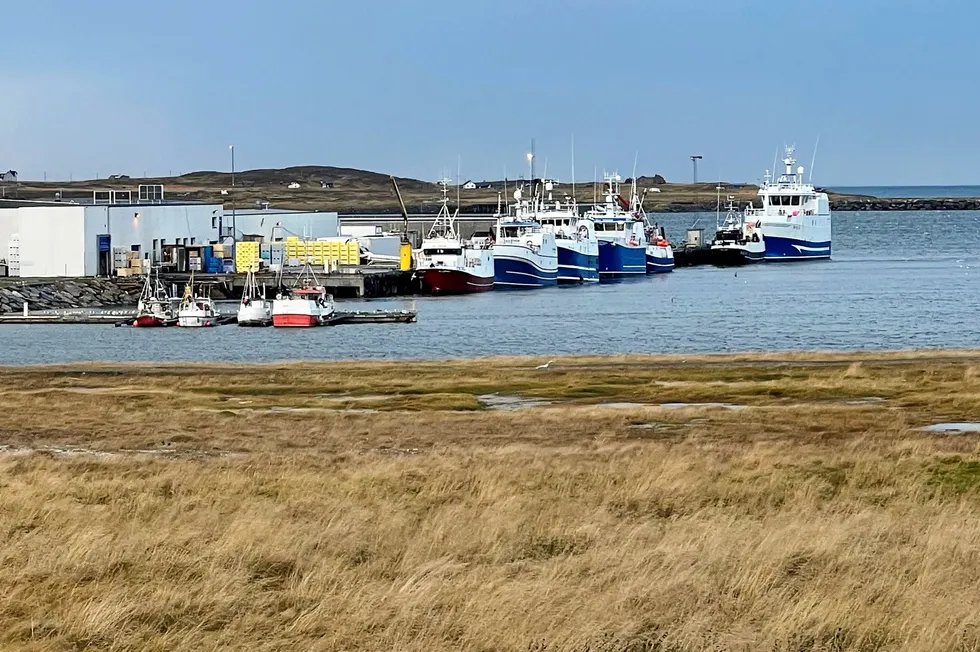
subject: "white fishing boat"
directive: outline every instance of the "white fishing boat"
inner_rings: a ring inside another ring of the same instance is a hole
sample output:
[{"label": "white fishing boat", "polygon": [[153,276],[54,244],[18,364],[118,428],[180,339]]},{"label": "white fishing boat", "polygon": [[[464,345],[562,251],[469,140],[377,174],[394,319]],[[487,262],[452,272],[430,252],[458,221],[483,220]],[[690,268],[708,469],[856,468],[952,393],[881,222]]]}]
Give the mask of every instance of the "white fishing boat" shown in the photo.
[{"label": "white fishing boat", "polygon": [[523,190],[519,188],[514,192],[515,204],[508,208],[508,215],[499,215],[493,232],[494,282],[495,289],[530,289],[556,285],[558,278],[558,251],[554,232],[547,231],[534,218],[534,212],[529,200],[523,198]]},{"label": "white fishing boat", "polygon": [[218,315],[213,302],[207,290],[201,287],[195,292],[192,273],[177,312],[177,326],[188,328],[211,327],[217,325],[217,319]]},{"label": "white fishing boat", "polygon": [[718,212],[716,233],[711,246],[711,263],[721,266],[736,266],[765,261],[766,245],[759,222],[747,222],[736,208],[734,195],[728,195],[725,220],[721,220],[719,208]]},{"label": "white fishing boat", "polygon": [[274,327],[305,328],[324,325],[334,312],[335,306],[333,299],[320,284],[308,261],[293,287],[289,288],[281,287],[272,306],[272,321]]},{"label": "white fishing boat", "polygon": [[771,172],[766,170],[765,181],[758,192],[762,205],[759,209],[749,205],[744,212],[744,220],[749,223],[758,223],[765,242],[765,261],[793,261],[831,258],[832,219],[827,193],[817,191],[812,184],[804,181],[804,166],[797,167],[793,147],[787,147],[783,162],[785,169],[784,174],[773,180]]},{"label": "white fishing boat", "polygon": [[559,284],[570,284],[592,282],[598,282],[599,278],[598,267],[599,245],[593,221],[581,216],[574,198],[565,197],[563,201],[554,199],[553,192],[558,184],[554,181],[546,179],[542,183],[546,196],[540,197],[536,196],[532,201],[530,218],[542,225],[543,229],[554,234],[557,250],[558,275],[557,280]]},{"label": "white fishing boat", "polygon": [[260,327],[272,325],[272,302],[265,299],[265,286],[259,287],[253,271],[249,270],[246,276],[245,285],[237,314],[237,322],[239,326],[251,326]]},{"label": "white fishing boat", "polygon": [[448,208],[448,179],[442,179],[442,206],[416,257],[416,272],[425,290],[434,294],[462,294],[488,291],[494,288],[494,260],[492,246],[484,240],[465,240],[457,232],[455,222],[458,210],[452,215]]}]

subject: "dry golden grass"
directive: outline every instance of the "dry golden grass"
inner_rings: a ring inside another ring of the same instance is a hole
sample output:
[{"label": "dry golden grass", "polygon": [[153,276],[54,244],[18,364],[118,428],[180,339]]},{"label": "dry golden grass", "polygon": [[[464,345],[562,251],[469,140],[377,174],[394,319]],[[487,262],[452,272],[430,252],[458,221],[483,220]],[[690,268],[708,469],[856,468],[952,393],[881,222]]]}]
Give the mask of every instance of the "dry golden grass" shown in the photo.
[{"label": "dry golden grass", "polygon": [[[938,421],[980,420],[980,352],[948,352],[563,359],[541,372],[527,359],[405,363],[340,363],[208,368],[97,366],[0,369],[0,429],[0,650],[582,650],[599,651],[764,650],[977,650],[980,640],[980,435],[932,435],[917,428]],[[548,405],[511,412],[488,410],[477,397],[493,392],[551,401]],[[661,407],[674,403],[733,403],[738,409],[711,406]]]}]

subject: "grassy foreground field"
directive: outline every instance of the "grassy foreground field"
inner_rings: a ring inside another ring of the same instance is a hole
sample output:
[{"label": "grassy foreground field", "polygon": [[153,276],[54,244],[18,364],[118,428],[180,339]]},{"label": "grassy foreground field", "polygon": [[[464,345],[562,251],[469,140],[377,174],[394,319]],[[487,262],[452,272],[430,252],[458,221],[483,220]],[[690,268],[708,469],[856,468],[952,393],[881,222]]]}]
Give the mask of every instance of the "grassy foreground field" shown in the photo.
[{"label": "grassy foreground field", "polygon": [[[863,650],[980,650],[980,435],[923,433],[919,427],[941,421],[980,420],[980,351],[947,353],[564,359],[537,371],[538,360],[498,359],[434,363],[341,363],[209,368],[97,366],[0,369],[0,565],[0,650],[459,650],[500,651]],[[487,407],[517,397],[537,401],[514,411]]]}]

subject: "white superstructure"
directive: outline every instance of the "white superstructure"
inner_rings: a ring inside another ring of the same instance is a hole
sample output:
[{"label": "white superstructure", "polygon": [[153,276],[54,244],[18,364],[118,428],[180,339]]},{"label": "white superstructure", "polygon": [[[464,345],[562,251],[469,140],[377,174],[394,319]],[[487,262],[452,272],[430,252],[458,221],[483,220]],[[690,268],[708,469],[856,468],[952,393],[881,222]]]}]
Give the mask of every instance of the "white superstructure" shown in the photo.
[{"label": "white superstructure", "polygon": [[598,260],[599,246],[594,224],[591,219],[583,218],[580,214],[575,199],[566,196],[564,201],[554,199],[553,192],[557,186],[557,182],[545,179],[543,184],[546,195],[534,199],[531,204],[530,218],[541,224],[543,229],[554,234],[558,253],[558,283],[598,282]]}]

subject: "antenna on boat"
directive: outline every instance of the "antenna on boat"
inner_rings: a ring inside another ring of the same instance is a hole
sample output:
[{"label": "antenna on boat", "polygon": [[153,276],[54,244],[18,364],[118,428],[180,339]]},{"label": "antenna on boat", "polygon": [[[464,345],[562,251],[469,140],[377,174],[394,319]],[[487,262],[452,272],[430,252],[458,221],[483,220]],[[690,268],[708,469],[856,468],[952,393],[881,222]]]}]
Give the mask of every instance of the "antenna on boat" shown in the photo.
[{"label": "antenna on boat", "polygon": [[778,161],[779,148],[778,145],[776,151],[774,155],[774,161],[772,169],[772,178],[774,182],[776,178],[777,163]]},{"label": "antenna on boat", "polygon": [[722,187],[722,182],[719,174],[719,181],[716,187],[717,198],[716,205],[716,225],[720,223],[720,191]]},{"label": "antenna on boat", "polygon": [[458,214],[460,204],[460,197],[461,175],[461,157],[458,153],[457,162],[457,205],[456,210]]},{"label": "antenna on boat", "polygon": [[506,197],[508,196],[507,189],[507,180],[508,182],[507,176],[506,165],[503,166],[504,180],[504,196]]},{"label": "antenna on boat", "polygon": [[575,197],[575,169],[574,142],[574,133],[571,136],[571,174],[572,178],[571,182],[572,190],[572,198],[574,203]]},{"label": "antenna on boat", "polygon": [[820,134],[818,134],[815,145],[811,162],[810,171],[809,182],[812,183],[813,171],[815,164],[815,160],[820,140]]},{"label": "antenna on boat", "polygon": [[634,158],[634,164],[632,173],[631,196],[631,205],[635,199],[637,199],[637,183],[636,174],[638,158],[638,150],[636,150]]},{"label": "antenna on boat", "polygon": [[594,166],[594,171],[593,194],[593,204],[597,204],[597,168],[598,167]]}]

